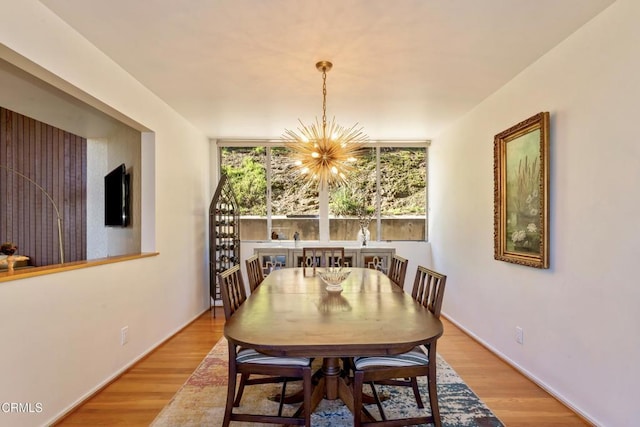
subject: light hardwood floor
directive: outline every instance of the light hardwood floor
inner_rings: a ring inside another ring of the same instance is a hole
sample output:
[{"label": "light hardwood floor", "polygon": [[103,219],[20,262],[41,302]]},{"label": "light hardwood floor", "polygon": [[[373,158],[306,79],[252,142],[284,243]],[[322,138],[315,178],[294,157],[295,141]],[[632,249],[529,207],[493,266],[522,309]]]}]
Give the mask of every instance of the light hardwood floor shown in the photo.
[{"label": "light hardwood floor", "polygon": [[[92,426],[97,425],[120,426],[147,426],[168,402],[222,335],[224,320],[222,309],[218,307],[215,319],[208,311],[75,410],[57,424],[63,426]],[[465,334],[453,324],[444,319],[445,333],[438,343],[438,351],[476,393],[508,427],[550,426],[559,427],[589,425],[584,420]]]}]

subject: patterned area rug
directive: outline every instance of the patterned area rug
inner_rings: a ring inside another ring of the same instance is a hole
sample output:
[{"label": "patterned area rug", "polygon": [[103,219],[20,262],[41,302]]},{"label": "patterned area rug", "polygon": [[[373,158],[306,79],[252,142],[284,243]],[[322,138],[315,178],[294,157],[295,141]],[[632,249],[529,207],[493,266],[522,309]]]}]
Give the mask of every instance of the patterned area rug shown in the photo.
[{"label": "patterned area rug", "polygon": [[[152,427],[159,427],[221,425],[223,418],[227,386],[227,343],[223,337],[205,358],[187,381],[152,423]],[[462,380],[457,373],[438,355],[437,379],[442,426],[449,427],[499,427],[504,426],[491,411]],[[383,404],[389,418],[430,412],[427,408],[421,410],[417,408],[412,391],[407,387],[397,387],[377,386],[378,391],[389,398]],[[277,404],[266,397],[277,395],[280,390],[280,385],[276,384],[261,385],[247,386],[243,394],[241,406],[235,410],[240,413],[243,408],[252,408],[247,412],[257,412],[269,414],[277,414]],[[329,401],[324,399],[312,415],[312,426],[323,427],[352,426],[352,415],[341,401]],[[422,398],[428,408],[428,393],[425,381],[420,381],[420,387]],[[294,382],[287,386],[287,393],[296,391],[299,385]],[[292,405],[285,405],[285,414],[291,414],[297,407]],[[232,426],[254,426],[259,424],[233,422]],[[374,404],[367,408],[376,416],[379,415]]]}]

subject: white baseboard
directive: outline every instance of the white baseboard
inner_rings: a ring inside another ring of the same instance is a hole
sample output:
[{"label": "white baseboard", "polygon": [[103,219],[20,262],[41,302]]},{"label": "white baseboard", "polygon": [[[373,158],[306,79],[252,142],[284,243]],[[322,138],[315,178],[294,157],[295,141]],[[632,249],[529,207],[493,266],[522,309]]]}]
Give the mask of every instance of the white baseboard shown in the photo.
[{"label": "white baseboard", "polygon": [[592,417],[563,396],[554,389],[521,366],[496,349],[481,338],[476,335],[458,322],[455,319],[443,312],[440,314],[465,333],[503,361],[540,387],[560,402],[566,406],[585,420],[595,426],[601,426],[602,424],[598,422]]},{"label": "white baseboard", "polygon": [[44,424],[47,426],[54,425],[91,398],[123,374],[137,363],[175,335],[203,314],[211,309],[207,308],[189,320],[183,325],[173,330],[166,338],[162,339],[149,347],[148,349],[136,358],[90,390],[66,408],[57,414]]}]

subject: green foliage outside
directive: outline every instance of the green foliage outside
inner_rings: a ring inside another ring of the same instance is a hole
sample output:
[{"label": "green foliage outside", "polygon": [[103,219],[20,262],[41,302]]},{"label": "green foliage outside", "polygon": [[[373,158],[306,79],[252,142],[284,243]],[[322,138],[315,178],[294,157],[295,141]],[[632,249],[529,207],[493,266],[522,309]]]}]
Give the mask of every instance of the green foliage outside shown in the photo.
[{"label": "green foliage outside", "polygon": [[[426,194],[425,190],[426,158],[424,148],[381,148],[381,215],[424,215],[426,211]],[[235,147],[222,149],[222,171],[229,177],[240,207],[240,213],[244,215],[266,215],[266,151],[264,147]],[[330,207],[332,215],[341,216],[356,216],[371,215],[375,213],[376,199],[376,158],[375,149],[367,149],[356,162],[354,170],[348,177],[347,184],[331,189],[330,194]],[[272,159],[274,195],[282,193],[291,197],[278,197],[278,206],[273,206],[277,211],[287,213],[297,213],[300,203],[317,203],[317,192],[289,174],[292,169],[292,164],[285,164],[288,160],[286,154],[282,153]]]},{"label": "green foliage outside", "polygon": [[375,212],[375,193],[376,171],[376,154],[374,149],[370,149],[365,151],[361,157],[357,159],[354,169],[348,176],[345,184],[330,191],[330,199],[329,204],[331,212],[337,216],[355,216],[359,217],[372,216]]},{"label": "green foliage outside", "polygon": [[[266,215],[266,191],[267,187],[266,176],[266,171],[263,164],[250,155],[244,155],[239,166],[236,162],[229,162],[222,165],[222,172],[227,175],[231,183],[240,208],[240,214],[261,215]],[[255,155],[264,157],[264,147],[257,147],[251,150]],[[225,149],[223,152],[223,158],[232,156],[232,151]]]}]

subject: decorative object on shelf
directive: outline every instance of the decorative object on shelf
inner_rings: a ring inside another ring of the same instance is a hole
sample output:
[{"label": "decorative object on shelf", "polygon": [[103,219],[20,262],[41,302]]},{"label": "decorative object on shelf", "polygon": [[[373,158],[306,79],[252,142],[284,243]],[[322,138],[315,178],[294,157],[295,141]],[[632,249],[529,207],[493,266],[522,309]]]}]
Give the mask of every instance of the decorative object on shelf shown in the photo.
[{"label": "decorative object on shelf", "polygon": [[356,124],[348,129],[337,124],[334,118],[327,128],[326,111],[326,74],[332,67],[332,63],[328,61],[321,61],[315,64],[318,71],[322,72],[323,86],[323,107],[322,124],[316,122],[310,125],[305,125],[299,120],[300,126],[297,133],[286,129],[282,138],[286,146],[292,150],[295,163],[300,169],[301,176],[310,181],[317,181],[318,187],[323,188],[331,185],[346,182],[346,175],[353,169],[353,165],[363,146],[368,140],[368,136],[363,133],[363,129]]},{"label": "decorative object on shelf", "polygon": [[548,165],[549,112],[541,112],[496,135],[494,139],[494,259],[540,268],[549,268],[548,187],[549,180]]},{"label": "decorative object on shelf", "polygon": [[1,253],[7,256],[3,261],[7,263],[7,269],[9,273],[13,273],[14,269],[14,264],[16,260],[14,255],[17,251],[18,247],[12,242],[4,242],[0,247],[0,253]]},{"label": "decorative object on shelf", "polygon": [[209,259],[210,297],[213,301],[213,307],[216,300],[221,300],[220,286],[217,282],[218,274],[240,263],[240,222],[238,204],[229,180],[226,175],[222,174],[217,188],[212,199],[209,210]]},{"label": "decorative object on shelf", "polygon": [[362,247],[366,247],[367,243],[370,239],[370,232],[367,227],[368,227],[368,224],[365,225],[361,224],[357,234],[357,239],[360,243]]},{"label": "decorative object on shelf", "polygon": [[0,247],[0,253],[1,253],[5,255],[10,256],[14,255],[17,251],[18,247],[12,242],[4,242]]},{"label": "decorative object on shelf", "polygon": [[343,289],[342,284],[349,276],[351,271],[342,267],[328,267],[323,270],[318,272],[317,274],[326,285],[326,291],[336,293],[342,292]]},{"label": "decorative object on shelf", "polygon": [[358,239],[363,247],[367,247],[367,243],[370,239],[370,232],[368,228],[375,210],[366,205],[364,202],[356,207],[356,214],[358,217],[358,221],[360,228],[358,235]]},{"label": "decorative object on shelf", "polygon": [[294,245],[296,248],[299,247],[300,241],[300,233],[297,231],[295,231],[293,236],[294,240]]},{"label": "decorative object on shelf", "polygon": [[18,171],[14,169],[4,165],[0,165],[0,169],[4,169],[13,174],[27,181],[36,187],[49,201],[52,205],[54,209],[57,219],[57,224],[58,238],[60,259],[60,263],[64,265],[64,252],[62,234],[62,218],[59,210],[57,205],[49,193],[39,184],[32,179]]}]

